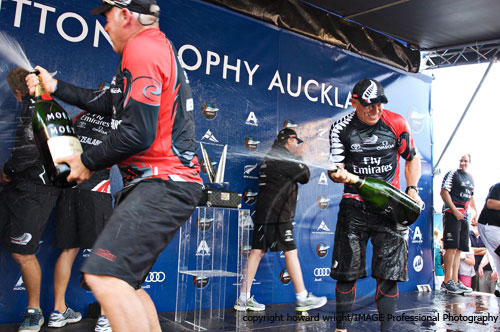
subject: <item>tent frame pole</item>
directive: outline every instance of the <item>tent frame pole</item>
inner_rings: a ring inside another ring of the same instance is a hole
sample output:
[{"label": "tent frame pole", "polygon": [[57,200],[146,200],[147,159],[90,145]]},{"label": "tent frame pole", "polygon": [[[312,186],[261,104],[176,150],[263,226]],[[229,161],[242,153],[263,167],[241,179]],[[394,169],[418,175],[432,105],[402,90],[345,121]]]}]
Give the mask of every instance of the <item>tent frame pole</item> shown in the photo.
[{"label": "tent frame pole", "polygon": [[491,68],[496,61],[496,57],[490,61],[488,66],[483,76],[470,100],[463,113],[453,132],[443,150],[437,162],[434,166],[433,168],[435,173],[444,155],[452,141],[460,126],[466,115],[476,96],[480,90],[483,83],[488,75]]}]

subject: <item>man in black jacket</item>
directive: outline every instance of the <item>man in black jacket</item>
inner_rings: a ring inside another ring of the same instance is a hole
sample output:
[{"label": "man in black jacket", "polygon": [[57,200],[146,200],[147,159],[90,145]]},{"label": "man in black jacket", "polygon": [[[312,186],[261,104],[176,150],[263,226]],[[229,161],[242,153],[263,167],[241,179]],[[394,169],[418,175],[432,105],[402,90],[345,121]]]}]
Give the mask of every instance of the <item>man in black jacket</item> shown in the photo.
[{"label": "man in black jacket", "polygon": [[[0,183],[3,187],[0,197],[0,223],[6,224],[4,229],[0,228],[5,247],[11,254],[20,269],[27,296],[27,306],[23,321],[18,332],[39,331],[44,322],[44,319],[40,305],[40,293],[42,272],[36,255],[42,235],[61,190],[52,186],[47,176],[33,136],[32,124],[33,104],[28,92],[28,88],[24,79],[28,73],[25,69],[17,67],[8,72],[7,79],[9,86],[17,101],[22,104],[13,149],[9,159],[1,168]],[[67,308],[74,315],[80,315]],[[54,283],[59,283],[57,277]]]},{"label": "man in black jacket", "polygon": [[304,145],[299,145],[302,141],[293,129],[285,128],[280,131],[271,149],[261,165],[259,179],[259,193],[257,198],[255,218],[255,227],[253,232],[252,247],[247,266],[247,273],[242,282],[241,293],[234,306],[235,310],[242,311],[248,310],[255,311],[265,311],[265,305],[258,303],[250,294],[252,283],[260,261],[267,249],[274,251],[284,251],[286,267],[295,288],[297,299],[296,311],[305,311],[323,306],[327,301],[326,297],[317,297],[306,291],[296,248],[293,237],[293,226],[292,222],[294,218],[298,191],[298,183],[304,184],[308,182],[310,174],[308,167],[301,162],[304,150]]}]

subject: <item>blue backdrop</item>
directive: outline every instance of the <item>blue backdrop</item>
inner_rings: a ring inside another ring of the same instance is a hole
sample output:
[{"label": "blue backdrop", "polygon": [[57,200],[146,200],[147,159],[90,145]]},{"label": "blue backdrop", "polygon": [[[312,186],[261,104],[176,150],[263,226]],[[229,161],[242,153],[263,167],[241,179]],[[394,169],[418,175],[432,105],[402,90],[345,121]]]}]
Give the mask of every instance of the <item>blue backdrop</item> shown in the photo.
[{"label": "blue backdrop", "polygon": [[[408,270],[411,281],[399,284],[400,291],[414,291],[417,284],[432,283],[432,172],[431,133],[429,113],[431,79],[425,76],[404,73],[336,48],[198,0],[162,0],[161,28],[174,43],[190,79],[195,101],[196,141],[203,142],[212,160],[218,161],[224,145],[229,144],[225,180],[230,182],[230,189],[243,194],[244,208],[254,209],[257,190],[258,165],[286,121],[296,124],[298,135],[308,143],[306,160],[320,167],[311,167],[312,176],[308,184],[300,186],[295,228],[295,236],[306,287],[317,295],[325,295],[330,299],[334,297],[334,281],[328,277],[337,215],[342,186],[328,181],[325,168],[329,148],[328,133],[331,122],[351,110],[350,91],[355,82],[365,77],[376,78],[385,86],[389,102],[385,107],[408,118],[418,148],[422,156],[421,196],[427,206],[418,221],[411,227]],[[0,30],[9,34],[22,44],[31,63],[57,72],[57,78],[85,87],[97,87],[99,82],[111,79],[118,60],[104,34],[104,19],[88,13],[99,1],[54,0],[24,1],[0,0]],[[259,301],[268,304],[296,301],[293,286],[287,277],[283,253],[269,253],[264,256],[255,279],[253,292]],[[26,296],[19,270],[7,252],[0,248],[0,323],[18,322],[26,304]],[[161,312],[174,310],[177,275],[178,240],[177,236],[160,257],[152,271],[165,273],[165,281],[146,283],[145,287]],[[4,162],[9,156],[13,143],[18,107],[3,78],[14,65],[0,58],[0,135],[0,163]],[[49,225],[37,255],[43,270],[42,293],[42,309],[47,314],[53,309],[52,269],[59,252],[51,246],[52,229]],[[95,301],[92,294],[79,287],[80,276],[78,270],[89,251],[80,251],[76,261],[67,294],[69,306],[86,313],[88,303]],[[357,296],[374,294],[375,282],[371,277],[358,281]],[[229,282],[227,303],[231,306],[235,298],[235,278]],[[213,103],[218,112],[202,112],[206,103]],[[67,111],[74,117],[80,110],[64,104]],[[231,247],[236,251],[236,232]],[[371,262],[371,245],[366,259]],[[230,263],[230,270],[236,271],[235,263]]]}]

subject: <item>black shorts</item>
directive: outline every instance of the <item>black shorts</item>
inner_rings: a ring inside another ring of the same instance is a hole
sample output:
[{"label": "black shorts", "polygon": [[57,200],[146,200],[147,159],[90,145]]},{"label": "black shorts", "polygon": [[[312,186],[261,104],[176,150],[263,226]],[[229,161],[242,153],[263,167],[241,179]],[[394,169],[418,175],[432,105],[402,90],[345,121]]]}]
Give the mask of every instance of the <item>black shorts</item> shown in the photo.
[{"label": "black shorts", "polygon": [[373,246],[372,265],[372,277],[381,279],[397,281],[408,281],[407,269],[408,255],[408,227],[395,223],[391,218],[364,210],[361,203],[355,202],[341,203],[336,227],[331,271],[330,276],[334,279],[344,281],[353,281],[367,276],[366,269],[366,248],[369,238]]},{"label": "black shorts", "polygon": [[159,179],[148,179],[127,187],[117,193],[115,209],[110,219],[98,238],[90,255],[81,268],[81,272],[100,275],[111,275],[123,280],[136,289],[140,288],[159,255],[172,239],[178,230],[192,214],[201,196],[201,185],[194,183],[167,181]]},{"label": "black shorts", "polygon": [[77,248],[88,249],[92,248],[95,241],[103,229],[105,224],[109,219],[113,211],[112,204],[112,197],[110,194],[88,190],[75,188],[65,188],[62,192],[57,205],[56,214],[54,244],[56,248],[62,249]]},{"label": "black shorts", "polygon": [[469,252],[469,224],[467,218],[461,220],[457,220],[453,214],[449,213],[444,213],[443,218],[443,237],[444,249],[457,249],[465,252]]},{"label": "black shorts", "polygon": [[255,224],[252,237],[252,249],[258,249],[266,251],[268,249],[273,252],[278,251],[290,251],[296,249],[296,246],[294,242],[293,231],[294,228],[292,222],[286,223]]},{"label": "black shorts", "polygon": [[0,194],[0,217],[5,224],[4,231],[2,239],[5,245],[6,249],[13,253],[24,254],[34,254],[38,249],[41,237],[57,201],[60,192],[59,188],[24,182],[8,184]]}]

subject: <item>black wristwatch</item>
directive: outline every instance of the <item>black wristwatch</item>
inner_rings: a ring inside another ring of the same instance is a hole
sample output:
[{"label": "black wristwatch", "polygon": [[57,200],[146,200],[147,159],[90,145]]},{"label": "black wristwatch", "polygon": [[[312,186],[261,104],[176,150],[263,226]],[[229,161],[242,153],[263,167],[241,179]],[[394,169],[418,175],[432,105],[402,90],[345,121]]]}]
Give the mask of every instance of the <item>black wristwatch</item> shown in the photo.
[{"label": "black wristwatch", "polygon": [[410,189],[414,189],[417,193],[418,195],[419,191],[418,188],[415,186],[407,186],[405,192],[407,195]]}]

